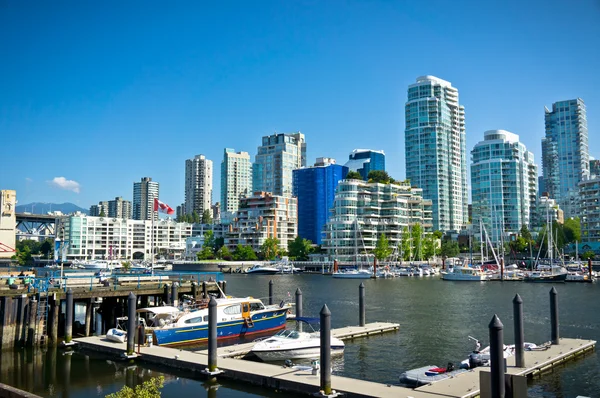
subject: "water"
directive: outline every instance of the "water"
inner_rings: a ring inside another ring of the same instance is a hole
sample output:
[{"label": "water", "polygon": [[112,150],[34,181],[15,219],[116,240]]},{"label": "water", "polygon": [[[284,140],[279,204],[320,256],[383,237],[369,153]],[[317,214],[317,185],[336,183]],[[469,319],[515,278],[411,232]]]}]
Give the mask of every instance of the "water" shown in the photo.
[{"label": "water", "polygon": [[[392,279],[365,280],[366,294],[367,322],[384,321],[400,323],[400,332],[347,341],[344,356],[333,359],[334,374],[396,385],[401,371],[431,364],[440,366],[466,358],[474,344],[466,336],[478,337],[487,346],[488,325],[493,315],[497,313],[504,324],[505,343],[513,342],[512,298],[518,292],[524,301],[525,341],[540,343],[550,340],[549,299],[550,284],[529,284],[521,282],[494,282],[482,283],[442,281],[436,278],[398,278]],[[113,363],[109,357],[88,356],[76,353],[69,357],[51,350],[44,356],[25,351],[2,353],[0,381],[48,397],[73,397],[104,396],[119,389],[124,385],[134,385],[158,374],[164,374],[167,379],[162,397],[209,395],[198,376],[143,365],[127,368],[121,363]],[[358,286],[361,281],[337,279],[319,275],[293,275],[269,276],[232,274],[226,276],[228,293],[237,296],[252,296],[267,299],[269,280],[273,279],[276,302],[288,297],[293,300],[298,287],[303,291],[304,316],[317,316],[324,303],[332,312],[332,328],[358,324]],[[600,305],[598,284],[556,284],[559,295],[560,336],[600,340]],[[600,359],[596,352],[559,367],[552,372],[529,382],[529,397],[554,397],[597,396],[600,389]],[[276,392],[253,387],[247,384],[223,381],[220,388],[209,396],[228,397],[278,396]]]}]

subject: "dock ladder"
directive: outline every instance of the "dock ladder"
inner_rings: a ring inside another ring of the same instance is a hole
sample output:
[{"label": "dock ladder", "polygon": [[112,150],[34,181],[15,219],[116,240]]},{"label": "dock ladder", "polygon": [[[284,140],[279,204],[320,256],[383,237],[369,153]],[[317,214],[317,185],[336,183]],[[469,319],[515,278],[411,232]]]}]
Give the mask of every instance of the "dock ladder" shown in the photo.
[{"label": "dock ladder", "polygon": [[246,317],[248,318],[244,318],[244,322],[246,327],[251,328],[255,325],[254,324],[253,321],[251,317]]},{"label": "dock ladder", "polygon": [[41,345],[46,344],[48,323],[48,312],[49,307],[48,298],[48,285],[47,281],[40,281],[42,282],[39,287],[38,296],[38,301],[35,325],[34,334],[34,345],[38,340]]}]

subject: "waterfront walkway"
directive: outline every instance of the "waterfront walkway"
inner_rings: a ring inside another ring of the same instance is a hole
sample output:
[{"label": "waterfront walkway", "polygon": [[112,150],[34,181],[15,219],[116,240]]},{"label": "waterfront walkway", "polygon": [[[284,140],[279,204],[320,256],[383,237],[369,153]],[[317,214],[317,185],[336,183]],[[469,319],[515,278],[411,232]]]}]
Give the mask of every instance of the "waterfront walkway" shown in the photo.
[{"label": "waterfront walkway", "polygon": [[[404,397],[423,398],[474,397],[479,395],[479,373],[490,368],[477,368],[452,378],[414,389],[332,375],[332,388],[350,397]],[[222,357],[218,361],[218,368],[224,372],[219,377],[240,381],[284,391],[312,394],[319,391],[320,375],[314,375],[309,371],[304,371],[266,363]],[[574,339],[560,339],[560,345],[555,345],[544,351],[525,351],[526,368],[515,368],[514,357],[508,359],[508,374],[531,376],[551,368],[558,364],[594,349],[597,341]],[[179,369],[203,371],[208,364],[208,352],[204,350],[195,352],[157,346],[141,348],[139,360]],[[108,341],[102,336],[74,339],[83,348],[121,356],[126,351],[126,345]],[[391,368],[392,378],[397,379],[402,370]]]}]

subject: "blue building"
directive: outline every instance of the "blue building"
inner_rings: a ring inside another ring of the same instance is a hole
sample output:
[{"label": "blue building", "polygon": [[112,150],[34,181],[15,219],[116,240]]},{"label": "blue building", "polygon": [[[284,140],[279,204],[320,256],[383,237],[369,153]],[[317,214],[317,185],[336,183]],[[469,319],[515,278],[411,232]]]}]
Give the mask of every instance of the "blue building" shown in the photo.
[{"label": "blue building", "polygon": [[293,194],[298,198],[298,236],[320,245],[322,241],[323,228],[326,224],[329,216],[329,212],[334,203],[335,195],[335,191],[339,181],[344,179],[348,173],[349,169],[345,166],[335,164],[335,160],[328,158],[319,158],[313,167],[297,169],[293,170]]},{"label": "blue building", "polygon": [[358,172],[366,182],[369,172],[374,170],[385,171],[385,155],[383,151],[362,149],[355,149],[350,153],[348,162],[345,165],[349,170]]}]

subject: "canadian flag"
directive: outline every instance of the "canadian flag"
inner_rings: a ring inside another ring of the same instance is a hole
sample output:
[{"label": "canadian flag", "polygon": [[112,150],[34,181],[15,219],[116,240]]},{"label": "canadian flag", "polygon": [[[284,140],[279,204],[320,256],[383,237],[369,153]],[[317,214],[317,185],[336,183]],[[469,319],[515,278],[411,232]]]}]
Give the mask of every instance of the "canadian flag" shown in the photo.
[{"label": "canadian flag", "polygon": [[175,212],[171,207],[155,198],[154,201],[154,211],[165,213],[169,215],[171,215],[175,213]]}]

